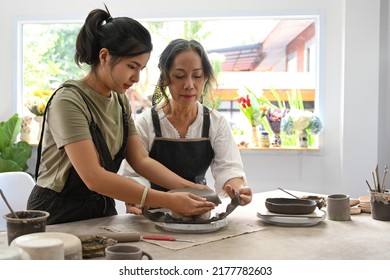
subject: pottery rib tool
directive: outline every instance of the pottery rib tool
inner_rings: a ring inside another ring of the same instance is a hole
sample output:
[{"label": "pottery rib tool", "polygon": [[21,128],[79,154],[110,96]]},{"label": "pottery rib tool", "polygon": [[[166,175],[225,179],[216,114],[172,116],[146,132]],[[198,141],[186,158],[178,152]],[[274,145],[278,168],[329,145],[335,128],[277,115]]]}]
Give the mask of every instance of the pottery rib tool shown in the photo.
[{"label": "pottery rib tool", "polygon": [[7,206],[11,212],[14,217],[18,219],[19,219],[19,217],[14,210],[13,210],[8,201],[3,193],[3,192],[0,188],[0,194],[4,201]]},{"label": "pottery rib tool", "polygon": [[382,181],[382,190],[384,193],[386,189],[385,188],[385,184],[388,171],[388,169],[389,169],[387,165],[385,165],[384,173]]},{"label": "pottery rib tool", "polygon": [[381,192],[381,188],[379,180],[378,165],[377,163],[375,170],[375,176],[377,184],[377,188],[378,192]]},{"label": "pottery rib tool", "polygon": [[374,184],[374,188],[377,193],[378,189],[378,188],[375,175],[374,170],[372,173]]},{"label": "pottery rib tool", "polygon": [[366,180],[365,180],[367,185],[368,185],[369,190],[372,191],[373,191],[368,181]]}]

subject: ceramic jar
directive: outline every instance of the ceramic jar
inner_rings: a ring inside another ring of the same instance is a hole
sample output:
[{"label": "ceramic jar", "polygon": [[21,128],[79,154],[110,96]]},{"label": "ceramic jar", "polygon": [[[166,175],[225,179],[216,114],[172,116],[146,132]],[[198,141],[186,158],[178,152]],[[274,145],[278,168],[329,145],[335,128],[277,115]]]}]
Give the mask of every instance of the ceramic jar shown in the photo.
[{"label": "ceramic jar", "polygon": [[267,131],[261,131],[260,138],[260,146],[262,147],[266,147],[267,149],[270,145],[269,135]]},{"label": "ceramic jar", "polygon": [[256,126],[252,127],[251,135],[252,139],[251,140],[251,144],[249,144],[253,147],[258,147],[259,145],[258,131]]},{"label": "ceramic jar", "polygon": [[390,221],[390,193],[386,192],[385,193],[379,192],[370,191],[371,213],[373,219],[383,221]]},{"label": "ceramic jar", "polygon": [[272,144],[273,147],[281,147],[282,145],[282,140],[279,133],[275,133],[273,137]]},{"label": "ceramic jar", "polygon": [[300,148],[308,148],[308,137],[307,132],[306,130],[302,130],[299,134],[298,143]]},{"label": "ceramic jar", "polygon": [[46,232],[46,222],[50,214],[46,211],[34,210],[26,210],[24,211],[15,211],[19,218],[15,218],[12,213],[6,214],[4,217],[6,221],[7,226],[7,230],[8,244],[10,244],[16,238],[23,235],[36,232]]}]

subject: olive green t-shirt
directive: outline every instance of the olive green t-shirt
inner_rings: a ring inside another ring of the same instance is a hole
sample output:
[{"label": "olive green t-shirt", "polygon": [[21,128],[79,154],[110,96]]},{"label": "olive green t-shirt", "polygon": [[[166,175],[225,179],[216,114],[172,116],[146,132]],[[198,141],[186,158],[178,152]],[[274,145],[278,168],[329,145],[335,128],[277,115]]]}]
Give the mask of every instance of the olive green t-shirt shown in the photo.
[{"label": "olive green t-shirt", "polygon": [[[106,97],[96,92],[81,81],[70,80],[64,83],[64,87],[60,88],[53,98],[47,112],[42,147],[42,153],[38,179],[37,184],[42,187],[46,187],[58,192],[62,191],[67,179],[68,173],[72,165],[64,149],[65,145],[76,142],[81,140],[92,139],[89,128],[91,121],[91,112],[95,122],[100,128],[111,154],[113,159],[121,147],[123,139],[123,131],[122,110],[118,98],[122,99],[125,108],[128,113],[128,117],[129,129],[128,136],[137,134],[134,122],[131,116],[131,108],[126,94],[119,94],[112,92],[110,97]],[[81,95],[82,93],[88,103],[88,107]]]}]

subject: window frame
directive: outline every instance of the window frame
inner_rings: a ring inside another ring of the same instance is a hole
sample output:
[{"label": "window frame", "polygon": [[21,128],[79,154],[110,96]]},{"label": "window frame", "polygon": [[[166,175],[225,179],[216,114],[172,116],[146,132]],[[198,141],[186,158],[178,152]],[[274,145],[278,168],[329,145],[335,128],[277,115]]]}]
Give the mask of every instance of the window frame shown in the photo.
[{"label": "window frame", "polygon": [[[323,69],[324,65],[324,39],[325,33],[324,26],[324,16],[322,11],[311,11],[307,13],[298,13],[294,15],[286,15],[286,13],[276,13],[266,16],[262,15],[250,16],[252,15],[228,16],[219,16],[194,18],[190,17],[180,18],[168,17],[155,19],[142,17],[143,18],[136,18],[141,22],[156,21],[155,22],[166,20],[186,20],[190,21],[199,20],[203,21],[219,19],[232,19],[236,20],[240,19],[261,18],[266,17],[275,18],[292,19],[309,17],[315,19],[316,29],[315,44],[317,49],[315,55],[316,62],[315,73],[315,85],[316,91],[314,103],[314,108],[323,121],[323,99],[324,101],[323,93],[324,75],[325,69]],[[82,24],[84,19],[70,20],[47,19],[43,20],[35,17],[33,18],[16,20],[16,53],[17,51],[16,60],[16,93],[16,110],[19,114],[23,114],[23,110],[25,102],[25,94],[23,91],[23,25],[30,23],[59,23],[64,24],[66,23],[75,24],[73,23]],[[320,133],[318,137],[318,149],[312,149],[315,150],[319,150],[320,149],[323,138]],[[294,150],[303,150],[301,149],[291,149]]]}]

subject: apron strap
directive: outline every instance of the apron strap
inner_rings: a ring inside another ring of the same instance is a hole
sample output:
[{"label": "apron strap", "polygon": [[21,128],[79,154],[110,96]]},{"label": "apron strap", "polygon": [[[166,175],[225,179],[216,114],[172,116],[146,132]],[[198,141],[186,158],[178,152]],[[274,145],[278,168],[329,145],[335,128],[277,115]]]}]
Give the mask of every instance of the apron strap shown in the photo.
[{"label": "apron strap", "polygon": [[151,108],[152,119],[155,132],[157,138],[158,137],[162,137],[160,122],[158,114],[155,108],[156,108],[156,105]]},{"label": "apron strap", "polygon": [[203,121],[202,134],[202,138],[209,138],[210,121],[210,117],[209,110],[206,106],[203,105],[203,116],[204,114]]},{"label": "apron strap", "polygon": [[37,149],[37,157],[35,171],[35,180],[39,179],[38,178],[38,174],[41,158],[41,154],[43,138],[45,128],[45,124],[47,111],[55,94],[56,94],[58,90],[62,88],[64,86],[62,86],[57,89],[54,92],[49,99],[46,106],[45,111],[44,109],[43,120],[42,125],[40,138]]},{"label": "apron strap", "polygon": [[115,172],[115,169],[119,169],[119,166],[124,157],[124,152],[126,148],[128,132],[128,115],[125,109],[122,100],[118,95],[118,100],[120,104],[122,110],[123,128],[123,140],[121,148],[115,156],[114,162],[112,162],[110,153],[106,143],[103,137],[101,139],[104,141],[98,141],[96,134],[102,134],[99,127],[94,121],[92,113],[84,96],[80,91],[78,87],[70,84],[64,84],[55,90],[49,99],[46,107],[44,112],[43,119],[42,128],[39,143],[37,149],[37,158],[35,170],[35,179],[38,179],[39,168],[41,160],[42,147],[47,111],[55,94],[63,87],[73,87],[77,90],[84,101],[90,114],[91,118],[90,128],[92,139],[97,149],[99,156],[100,161],[103,167],[105,167],[107,159],[109,158],[111,162],[109,170]]}]

